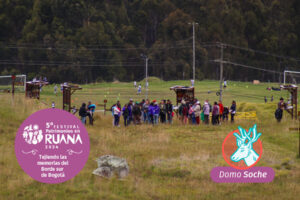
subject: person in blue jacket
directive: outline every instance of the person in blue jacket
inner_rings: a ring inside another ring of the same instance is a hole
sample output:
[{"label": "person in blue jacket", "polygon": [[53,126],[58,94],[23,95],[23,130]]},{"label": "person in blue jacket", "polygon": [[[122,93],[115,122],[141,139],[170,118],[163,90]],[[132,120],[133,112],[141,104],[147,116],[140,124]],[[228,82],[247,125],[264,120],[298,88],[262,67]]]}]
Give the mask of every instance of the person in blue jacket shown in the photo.
[{"label": "person in blue jacket", "polygon": [[234,120],[234,117],[236,113],[236,102],[234,101],[232,101],[232,104],[230,108],[231,117],[231,121],[233,124]]},{"label": "person in blue jacket", "polygon": [[87,111],[87,115],[89,118],[89,124],[92,125],[93,125],[93,119],[94,121],[93,117],[96,107],[96,105],[91,103],[91,101],[88,102],[87,110],[88,112]]}]

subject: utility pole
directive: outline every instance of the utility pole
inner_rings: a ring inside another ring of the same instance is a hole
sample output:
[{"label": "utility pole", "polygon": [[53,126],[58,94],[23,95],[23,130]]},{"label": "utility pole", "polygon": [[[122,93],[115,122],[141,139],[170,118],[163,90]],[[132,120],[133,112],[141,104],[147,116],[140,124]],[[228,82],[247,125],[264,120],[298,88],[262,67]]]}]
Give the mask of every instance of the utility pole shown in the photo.
[{"label": "utility pole", "polygon": [[195,82],[195,22],[193,22],[193,79]]},{"label": "utility pole", "polygon": [[221,52],[220,53],[220,95],[219,100],[222,101],[222,91],[223,75],[223,45],[224,44],[220,43]]},{"label": "utility pole", "polygon": [[198,25],[198,23],[194,22],[190,23],[187,24],[192,24],[193,28],[193,79],[195,82],[195,25]]},{"label": "utility pole", "polygon": [[145,90],[146,88],[146,98],[144,99],[148,99],[148,62],[149,58],[147,56],[146,58],[146,73],[145,71],[146,77],[146,85],[145,83],[146,87]]},{"label": "utility pole", "polygon": [[15,88],[15,82],[16,76],[14,75],[11,76],[12,82],[12,95],[14,98]]},{"label": "utility pole", "polygon": [[148,61],[149,59],[146,55],[142,54],[141,53],[141,58],[145,59],[145,89],[146,91],[145,95],[145,99],[149,98],[148,97]]}]

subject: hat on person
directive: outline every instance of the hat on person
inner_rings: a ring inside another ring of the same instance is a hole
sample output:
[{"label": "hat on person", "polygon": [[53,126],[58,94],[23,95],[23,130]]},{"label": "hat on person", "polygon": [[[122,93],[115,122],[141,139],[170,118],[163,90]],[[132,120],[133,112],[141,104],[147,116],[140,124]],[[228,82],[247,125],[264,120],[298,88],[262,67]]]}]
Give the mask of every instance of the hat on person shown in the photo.
[{"label": "hat on person", "polygon": [[130,102],[133,102],[133,99],[130,99]]},{"label": "hat on person", "polygon": [[157,100],[153,100],[153,103],[157,102],[155,101]]},{"label": "hat on person", "polygon": [[135,104],[139,104],[138,100],[137,102],[136,100]]},{"label": "hat on person", "polygon": [[187,103],[183,100],[180,102],[183,104]]},{"label": "hat on person", "polygon": [[197,101],[196,104],[200,104],[200,101]]}]

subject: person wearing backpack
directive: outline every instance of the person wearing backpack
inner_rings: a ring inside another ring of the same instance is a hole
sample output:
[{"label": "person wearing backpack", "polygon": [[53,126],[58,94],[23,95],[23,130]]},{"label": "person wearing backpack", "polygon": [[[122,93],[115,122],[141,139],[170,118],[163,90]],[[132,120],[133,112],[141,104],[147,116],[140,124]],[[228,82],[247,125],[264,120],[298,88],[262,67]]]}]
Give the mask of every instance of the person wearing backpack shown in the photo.
[{"label": "person wearing backpack", "polygon": [[91,101],[89,101],[87,107],[87,115],[89,119],[89,124],[92,125],[93,125],[94,118],[94,114],[96,107],[96,105],[91,103]]}]

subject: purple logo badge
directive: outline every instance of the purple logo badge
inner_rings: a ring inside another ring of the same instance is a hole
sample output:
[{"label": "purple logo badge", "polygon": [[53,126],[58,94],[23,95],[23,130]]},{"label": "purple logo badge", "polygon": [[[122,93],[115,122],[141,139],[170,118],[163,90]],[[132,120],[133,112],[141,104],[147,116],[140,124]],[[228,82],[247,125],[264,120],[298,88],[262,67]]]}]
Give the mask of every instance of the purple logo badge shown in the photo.
[{"label": "purple logo badge", "polygon": [[211,173],[211,177],[214,182],[221,183],[264,183],[273,181],[275,174],[274,170],[272,168],[268,167],[252,167],[249,169],[245,170],[241,170],[230,167],[216,167],[212,169]]},{"label": "purple logo badge", "polygon": [[88,158],[90,146],[88,134],[84,126],[77,117],[65,111],[58,109],[44,109],[33,114],[24,121],[18,130],[15,141],[15,151],[18,162],[24,171],[33,178],[39,182],[55,184],[66,181],[74,177],[84,166]]},{"label": "purple logo badge", "polygon": [[275,173],[273,169],[269,167],[254,167],[260,159],[262,154],[262,144],[259,138],[262,134],[257,132],[257,126],[255,125],[247,130],[246,130],[241,127],[234,131],[228,134],[223,143],[222,148],[223,156],[225,160],[231,167],[216,167],[212,169],[211,174],[211,178],[214,182],[221,183],[259,183],[270,182],[274,179]]}]

